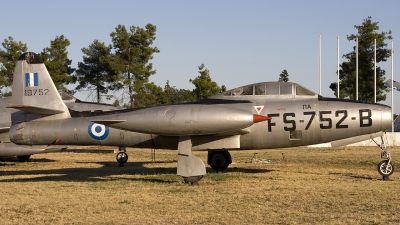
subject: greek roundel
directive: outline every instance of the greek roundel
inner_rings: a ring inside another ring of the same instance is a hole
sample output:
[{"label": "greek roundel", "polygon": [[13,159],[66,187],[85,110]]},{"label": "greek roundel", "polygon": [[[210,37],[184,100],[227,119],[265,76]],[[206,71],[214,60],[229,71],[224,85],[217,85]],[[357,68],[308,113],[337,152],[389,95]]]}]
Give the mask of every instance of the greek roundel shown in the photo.
[{"label": "greek roundel", "polygon": [[109,127],[105,126],[106,125],[99,124],[92,122],[91,122],[88,127],[88,132],[91,137],[96,140],[103,140],[107,138],[109,133]]}]

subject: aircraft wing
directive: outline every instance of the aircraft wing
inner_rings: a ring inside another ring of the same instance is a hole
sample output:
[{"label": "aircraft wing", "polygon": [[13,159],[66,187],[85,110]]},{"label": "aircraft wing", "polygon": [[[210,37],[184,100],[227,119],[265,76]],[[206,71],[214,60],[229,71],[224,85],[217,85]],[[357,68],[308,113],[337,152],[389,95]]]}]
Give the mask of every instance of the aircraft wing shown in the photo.
[{"label": "aircraft wing", "polygon": [[195,150],[219,149],[239,149],[240,147],[240,136],[242,135],[227,135],[225,136],[193,136],[191,137],[192,145],[192,149]]},{"label": "aircraft wing", "polygon": [[367,140],[382,136],[383,134],[383,132],[378,132],[376,133],[370,134],[357,136],[349,138],[339,140],[331,142],[331,147],[334,148],[351,144]]},{"label": "aircraft wing", "polygon": [[89,121],[92,122],[105,125],[109,126],[109,125],[117,123],[126,122],[126,120],[93,120]]},{"label": "aircraft wing", "polygon": [[392,84],[392,79],[390,79],[384,82],[385,87],[389,88],[393,88],[395,90],[400,91],[400,83],[396,81],[393,80],[393,87]]}]

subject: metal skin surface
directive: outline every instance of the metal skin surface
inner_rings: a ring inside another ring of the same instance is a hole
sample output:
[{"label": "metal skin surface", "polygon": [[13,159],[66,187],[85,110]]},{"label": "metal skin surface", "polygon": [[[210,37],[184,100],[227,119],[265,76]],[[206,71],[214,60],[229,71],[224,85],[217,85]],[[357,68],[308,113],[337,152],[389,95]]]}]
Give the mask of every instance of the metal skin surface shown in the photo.
[{"label": "metal skin surface", "polygon": [[[389,106],[342,99],[343,100],[322,97],[297,84],[288,82],[267,82],[248,85],[231,90],[201,101],[133,110],[123,110],[105,113],[81,114],[67,108],[57,96],[55,87],[44,65],[37,54],[25,52],[17,63],[14,75],[12,108],[20,110],[12,115],[13,124],[9,132],[11,141],[19,145],[45,145],[49,146],[66,145],[104,145],[128,147],[174,149],[178,151],[178,174],[184,177],[201,177],[205,171],[200,162],[191,155],[191,150],[263,149],[292,147],[322,143],[384,131],[391,127],[391,110]],[[192,147],[189,152],[190,145],[199,141],[203,149]],[[190,166],[193,161],[197,168],[183,169]],[[235,140],[235,144],[230,144],[225,140]],[[32,74],[36,75],[34,84],[32,80]],[[255,120],[256,116],[260,116],[261,120]]]},{"label": "metal skin surface", "polygon": [[[384,105],[349,102],[323,101],[316,98],[298,101],[289,98],[284,101],[271,100],[263,102],[258,101],[254,105],[268,105],[268,108],[264,107],[262,114],[273,118],[271,120],[247,126],[250,132],[240,137],[240,149],[261,149],[290,147],[308,145],[328,142],[340,139],[383,131],[391,127],[390,108]],[[88,128],[92,121],[98,118],[109,119],[105,116],[68,118],[60,120],[23,122],[15,125],[10,129],[10,137],[14,143],[22,145],[48,145],[58,138],[57,145],[98,145],[125,146],[145,148],[177,149],[178,139],[175,133],[171,136],[157,135],[157,132],[166,132],[169,128],[173,130],[174,126],[156,126],[146,127],[146,123],[151,123],[147,120],[141,119],[142,114],[132,116],[138,118],[138,129],[142,129],[143,133],[131,132],[126,130],[135,130],[134,126],[129,129],[129,122],[121,122],[121,129],[109,128],[108,136],[102,140],[93,138],[89,135]],[[218,123],[218,119],[213,120],[215,131],[224,130],[214,135],[222,135],[231,131],[220,129],[230,122]],[[112,118],[126,118],[132,113],[124,113]],[[247,105],[242,110],[255,111],[253,105]],[[311,109],[303,109],[303,104],[312,105],[308,102],[313,102]],[[179,105],[170,107],[190,108],[190,105]],[[301,132],[301,137],[293,137],[293,132]],[[160,111],[168,110],[168,106],[162,106]],[[241,108],[241,104],[236,104],[231,107]],[[306,128],[314,114],[314,118],[307,129]],[[193,123],[202,123],[198,120],[193,120]],[[118,123],[109,125],[118,127]],[[347,117],[341,122],[345,115],[347,111]],[[239,125],[238,130],[244,128]],[[158,118],[154,117],[155,124]],[[160,107],[154,107],[155,111]],[[248,95],[247,100],[252,98]]]}]

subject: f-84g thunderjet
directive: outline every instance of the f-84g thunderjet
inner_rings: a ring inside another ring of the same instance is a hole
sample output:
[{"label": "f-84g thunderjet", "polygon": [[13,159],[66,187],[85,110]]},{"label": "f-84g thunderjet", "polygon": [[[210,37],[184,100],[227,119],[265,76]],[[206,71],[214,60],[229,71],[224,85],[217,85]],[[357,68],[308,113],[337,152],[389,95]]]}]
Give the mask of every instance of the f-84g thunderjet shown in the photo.
[{"label": "f-84g thunderjet", "polygon": [[[325,98],[297,84],[288,82],[268,82],[253,84],[233,89],[204,100],[173,105],[168,105],[139,109],[121,110],[88,115],[84,115],[68,108],[61,99],[41,59],[37,54],[28,52],[21,55],[15,69],[14,77],[12,103],[10,107],[20,110],[12,115],[12,125],[9,133],[11,141],[19,145],[39,146],[74,145],[102,145],[128,147],[170,149],[177,150],[177,174],[183,177],[187,182],[196,183],[207,173],[202,160],[192,154],[192,150],[208,150],[208,164],[217,171],[225,170],[232,161],[229,150],[264,149],[302,146],[330,142],[335,146],[382,135],[391,125],[391,108],[381,104],[374,104],[342,99]],[[393,173],[393,167],[390,156],[383,142],[382,153],[383,160],[378,166],[379,173],[387,177]]]}]

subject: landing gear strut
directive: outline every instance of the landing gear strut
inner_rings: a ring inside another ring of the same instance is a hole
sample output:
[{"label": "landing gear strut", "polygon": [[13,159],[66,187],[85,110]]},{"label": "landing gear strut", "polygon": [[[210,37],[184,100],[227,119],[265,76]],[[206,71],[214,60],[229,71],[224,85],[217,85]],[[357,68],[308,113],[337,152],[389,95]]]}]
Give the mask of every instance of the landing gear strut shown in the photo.
[{"label": "landing gear strut", "polygon": [[24,162],[28,161],[31,155],[26,155],[24,156],[17,156],[17,157],[20,162]]},{"label": "landing gear strut", "polygon": [[381,159],[384,159],[378,164],[377,169],[378,167],[378,172],[382,175],[382,179],[385,180],[390,180],[389,177],[394,171],[394,166],[391,161],[391,157],[389,152],[386,147],[383,137],[382,135],[381,137],[381,144],[377,143],[376,141],[372,139],[378,147],[380,147],[382,151],[381,154]]},{"label": "landing gear strut", "polygon": [[205,165],[201,159],[193,155],[192,154],[192,144],[190,136],[181,136],[179,138],[178,151],[177,174],[178,175],[183,177],[185,183],[189,183],[193,185],[198,185],[198,182],[206,173]]},{"label": "landing gear strut", "polygon": [[125,164],[128,160],[128,156],[126,152],[126,148],[124,147],[119,147],[119,152],[116,156],[116,159],[119,164],[119,167],[124,167],[124,162]]}]

